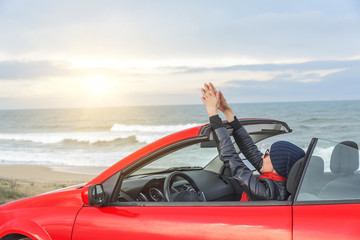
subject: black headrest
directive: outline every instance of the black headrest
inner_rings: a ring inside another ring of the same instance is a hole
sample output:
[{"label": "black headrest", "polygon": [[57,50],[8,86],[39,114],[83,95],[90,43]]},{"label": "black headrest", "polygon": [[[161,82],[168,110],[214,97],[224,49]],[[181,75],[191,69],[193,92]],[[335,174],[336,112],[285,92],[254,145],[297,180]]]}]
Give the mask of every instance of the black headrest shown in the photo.
[{"label": "black headrest", "polygon": [[292,167],[289,173],[287,181],[286,186],[287,191],[292,195],[295,194],[296,188],[298,186],[296,186],[299,181],[301,174],[301,169],[304,162],[304,158],[302,158],[296,162]]},{"label": "black headrest", "polygon": [[337,174],[341,173],[346,174],[350,174],[356,171],[359,167],[359,155],[358,146],[355,142],[349,141],[345,141],[336,145],[332,153],[330,163],[330,168],[332,172]]}]

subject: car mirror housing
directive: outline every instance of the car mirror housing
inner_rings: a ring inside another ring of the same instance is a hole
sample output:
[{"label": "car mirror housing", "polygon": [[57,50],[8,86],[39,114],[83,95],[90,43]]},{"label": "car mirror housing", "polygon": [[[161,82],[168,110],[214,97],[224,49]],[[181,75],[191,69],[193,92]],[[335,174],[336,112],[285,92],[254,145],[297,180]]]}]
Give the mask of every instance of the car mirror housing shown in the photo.
[{"label": "car mirror housing", "polygon": [[102,207],[105,203],[106,197],[102,184],[98,184],[94,185],[91,185],[88,190],[88,195],[89,205],[92,206]]}]

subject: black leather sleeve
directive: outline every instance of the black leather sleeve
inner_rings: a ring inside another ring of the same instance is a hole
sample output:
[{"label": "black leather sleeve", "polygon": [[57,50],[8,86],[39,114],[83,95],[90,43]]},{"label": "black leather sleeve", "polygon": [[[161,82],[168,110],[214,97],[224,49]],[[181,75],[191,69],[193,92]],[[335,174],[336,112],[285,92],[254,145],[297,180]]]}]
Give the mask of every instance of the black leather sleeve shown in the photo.
[{"label": "black leather sleeve", "polygon": [[233,178],[237,180],[248,195],[252,200],[259,199],[274,199],[274,187],[272,183],[271,185],[271,180],[267,181],[258,181],[251,171],[243,162],[240,158],[235,149],[231,141],[231,139],[227,131],[223,126],[214,130],[215,134],[215,138],[218,144],[219,157],[223,161],[228,163],[232,173]]},{"label": "black leather sleeve", "polygon": [[244,155],[259,172],[261,168],[263,163],[262,156],[263,155],[258,149],[254,142],[244,127],[241,127],[241,128],[233,132],[233,135],[234,139],[240,150]]},{"label": "black leather sleeve", "polygon": [[209,117],[209,120],[211,125],[213,129],[216,129],[220,127],[224,127],[224,126],[220,117],[218,116],[220,115],[216,115]]}]

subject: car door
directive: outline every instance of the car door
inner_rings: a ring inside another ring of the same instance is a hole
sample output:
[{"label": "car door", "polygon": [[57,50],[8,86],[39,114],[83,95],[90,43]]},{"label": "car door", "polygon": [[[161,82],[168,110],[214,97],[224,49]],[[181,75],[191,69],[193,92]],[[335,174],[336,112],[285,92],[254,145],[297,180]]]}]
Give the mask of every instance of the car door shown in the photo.
[{"label": "car door", "polygon": [[133,206],[83,207],[77,217],[73,232],[73,239],[125,239],[154,239],[158,240],[165,239],[207,239],[282,239],[287,240],[291,239],[291,231],[292,227],[291,214],[291,206],[289,202],[265,202],[247,203],[234,202],[186,204],[158,203],[154,205]]},{"label": "car door", "polygon": [[[219,178],[223,163],[216,157],[218,153],[216,147],[211,144],[202,145],[204,138],[191,138],[172,144],[138,159],[135,164],[123,168],[120,176],[127,180],[127,184],[123,181],[118,188],[132,196],[128,202],[116,202],[116,198],[110,205],[103,207],[85,206],[79,211],[74,225],[72,239],[154,239],[158,240],[165,239],[252,239],[283,239],[289,240],[292,236],[292,210],[290,201],[268,201],[246,202],[210,199],[206,202],[157,202],[138,199],[139,194],[144,187],[142,181],[160,173],[150,173],[146,170],[162,168],[189,166],[193,167],[200,166],[205,171],[211,172]],[[255,133],[253,138],[255,142],[268,137],[290,131],[286,124],[272,120],[247,120],[243,122],[250,134]],[[210,133],[211,128],[208,126],[199,132],[203,133]],[[209,189],[216,188],[209,183]],[[113,196],[120,196],[115,190]],[[131,177],[131,173],[135,176],[135,180]],[[137,193],[131,195],[130,190]],[[142,201],[137,203],[134,199]]]},{"label": "car door", "polygon": [[359,239],[360,233],[360,174],[358,169],[359,165],[359,153],[356,145],[347,143],[339,144],[323,140],[316,140],[311,156],[307,162],[300,186],[296,196],[293,208],[293,240],[304,239]]}]

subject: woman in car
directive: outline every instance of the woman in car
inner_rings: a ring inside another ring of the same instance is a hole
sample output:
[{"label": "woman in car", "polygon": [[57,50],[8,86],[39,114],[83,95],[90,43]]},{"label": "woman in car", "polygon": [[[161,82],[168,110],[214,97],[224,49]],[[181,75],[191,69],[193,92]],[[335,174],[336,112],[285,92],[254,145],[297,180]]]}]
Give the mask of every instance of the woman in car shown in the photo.
[{"label": "woman in car", "polygon": [[[203,89],[201,89],[203,95],[202,100],[206,108],[214,133],[218,146],[219,155],[221,160],[229,164],[233,178],[237,180],[244,191],[240,201],[259,200],[286,200],[289,195],[286,189],[286,181],[290,170],[294,163],[305,156],[305,152],[297,146],[287,141],[280,141],[273,143],[269,149],[263,155],[258,149],[245,129],[240,123],[220,91],[217,91],[211,83],[205,84]],[[255,177],[250,169],[242,162],[233,145],[227,130],[224,126],[221,119],[218,114],[218,110],[222,111],[230,124],[233,128],[233,136],[239,148],[244,155],[261,174],[259,178]]]}]

